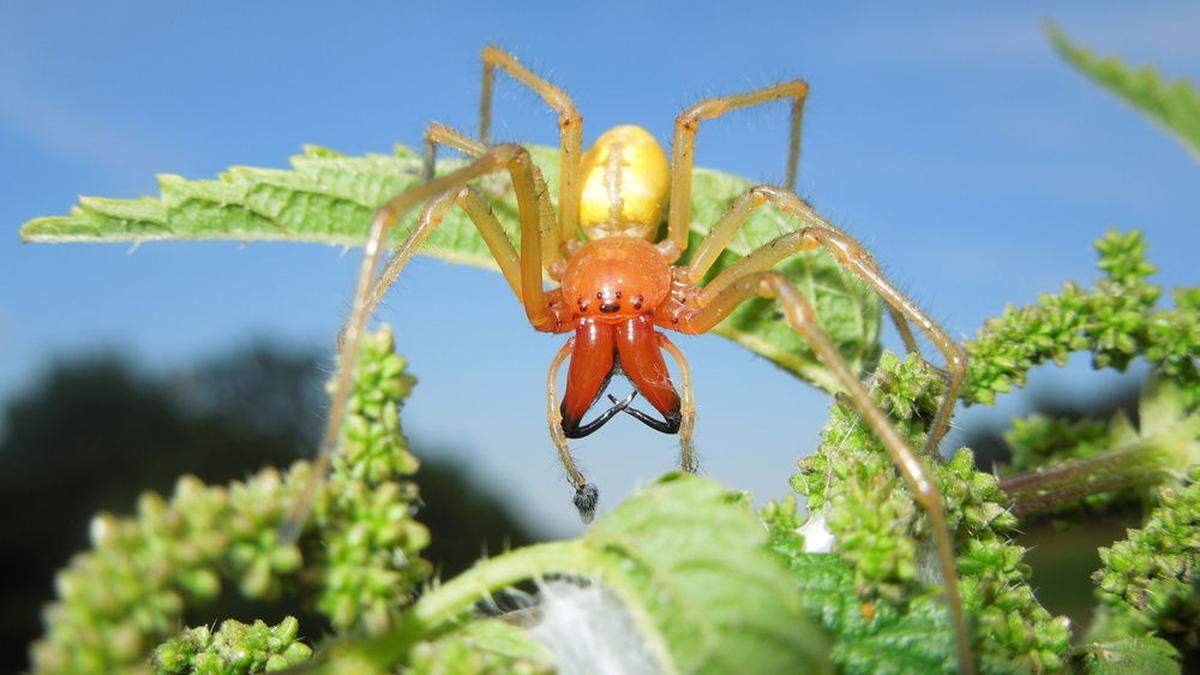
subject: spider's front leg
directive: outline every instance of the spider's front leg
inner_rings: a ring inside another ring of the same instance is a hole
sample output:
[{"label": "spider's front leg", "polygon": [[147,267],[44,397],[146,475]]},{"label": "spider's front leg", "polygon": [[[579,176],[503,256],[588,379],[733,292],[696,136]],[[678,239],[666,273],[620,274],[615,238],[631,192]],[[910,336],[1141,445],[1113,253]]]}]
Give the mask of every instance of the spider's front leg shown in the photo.
[{"label": "spider's front leg", "polygon": [[668,217],[668,235],[658,246],[670,263],[674,262],[686,250],[691,216],[692,175],[695,157],[696,135],[700,121],[713,119],[735,110],[786,98],[792,99],[791,122],[786,169],[785,188],[794,190],[797,174],[801,143],[803,108],[809,88],[804,80],[795,80],[732,96],[706,99],[694,105],[676,118],[671,161],[671,190]]},{"label": "spider's front leg", "polygon": [[745,301],[758,296],[774,298],[782,308],[788,322],[806,341],[817,356],[842,384],[853,404],[882,443],[927,516],[936,541],[939,560],[956,637],[960,670],[964,673],[974,673],[974,665],[956,571],[953,536],[947,524],[943,498],[920,459],[896,429],[887,416],[872,400],[867,389],[852,370],[829,337],[818,324],[812,306],[781,272],[751,270],[726,281],[717,293],[709,295],[707,287],[701,297],[700,306],[680,313],[673,327],[683,332],[693,334],[707,332]]},{"label": "spider's front leg", "polygon": [[[378,208],[374,215],[359,271],[351,312],[339,336],[339,350],[330,411],[322,435],[318,454],[309,480],[295,501],[282,535],[284,541],[294,541],[299,535],[337,445],[347,407],[362,330],[367,319],[390,283],[437,225],[452,201],[459,198],[474,220],[510,284],[515,284],[531,324],[539,330],[556,331],[563,320],[547,302],[542,284],[540,222],[532,165],[528,151],[517,145],[506,144],[491,148],[471,164],[405,191]],[[460,192],[467,182],[499,171],[507,171],[511,176],[516,194],[521,225],[522,254],[517,270],[513,265],[515,254],[503,231],[485,206],[472,200],[473,192]],[[427,208],[420,222],[398,248],[382,282],[376,282],[375,275],[379,259],[393,226],[410,208],[436,197],[441,197]],[[444,197],[449,191],[454,197]]]},{"label": "spider's front leg", "polygon": [[518,62],[515,57],[490,44],[482,49],[483,74],[480,104],[480,126],[479,139],[485,146],[490,144],[492,98],[495,70],[498,67],[535,92],[557,113],[561,147],[558,211],[558,222],[560,237],[566,242],[574,237],[578,228],[582,184],[580,175],[582,154],[582,118],[570,97],[562,91]]},{"label": "spider's front leg", "polygon": [[[671,162],[671,189],[667,238],[657,246],[672,263],[687,249],[688,231],[691,224],[691,201],[696,135],[700,121],[713,119],[732,111],[785,98],[792,99],[791,122],[785,178],[782,188],[789,193],[795,190],[801,146],[803,110],[809,88],[804,80],[795,80],[732,96],[706,99],[689,108],[676,119]],[[714,226],[705,242],[713,257],[704,267],[705,271],[730,241],[740,226],[754,209],[761,205],[763,199],[755,192],[771,186],[760,186],[752,189],[735,204],[721,221]],[[889,304],[888,310],[908,352],[918,352],[918,346],[901,312]],[[693,275],[692,282],[699,283],[702,275]],[[703,259],[702,254],[692,260]],[[706,250],[703,245],[698,254]]]},{"label": "spider's front leg", "polygon": [[[549,198],[548,189],[541,171],[534,163],[532,167],[534,187],[537,199],[539,215],[539,235],[541,242],[541,262],[552,279],[560,279],[566,264],[563,254],[562,239],[557,225],[556,216]],[[431,180],[435,177],[437,148],[443,144],[471,157],[479,158],[488,151],[486,145],[440,123],[434,122],[427,126],[425,134],[425,163],[424,172],[426,181]]]}]

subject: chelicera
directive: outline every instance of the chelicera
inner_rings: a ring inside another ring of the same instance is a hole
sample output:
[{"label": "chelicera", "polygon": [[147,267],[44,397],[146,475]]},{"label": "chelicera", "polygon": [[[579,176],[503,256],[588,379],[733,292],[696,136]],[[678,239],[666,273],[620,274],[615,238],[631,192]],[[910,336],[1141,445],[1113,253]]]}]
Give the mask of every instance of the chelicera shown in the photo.
[{"label": "chelicera", "polygon": [[[551,362],[546,386],[550,435],[575,493],[574,502],[585,522],[591,519],[599,494],[575,463],[567,440],[592,433],[622,412],[661,432],[679,435],[683,471],[697,470],[692,441],[695,413],[689,364],[665,331],[698,334],[709,331],[745,301],[758,297],[774,298],[787,320],[841,383],[847,396],[882,442],[928,516],[935,538],[964,673],[973,667],[955,571],[954,542],[946,522],[942,497],[924,467],[947,430],[967,362],[961,348],[919,307],[885,277],[868,251],[793,193],[800,149],[801,119],[809,85],[799,79],[733,96],[703,100],[677,116],[670,160],[653,136],[637,126],[620,126],[606,132],[584,153],[582,118],[569,97],[498,48],[484,47],[480,132],[476,140],[435,122],[426,131],[426,182],[392,198],[375,212],[350,315],[340,337],[339,372],[312,487],[319,480],[340,434],[362,327],[401,270],[452,207],[461,207],[476,226],[535,330],[570,335]],[[918,349],[908,323],[915,324],[945,356],[948,386],[922,456],[907,445],[819,325],[810,302],[775,266],[796,252],[822,248],[881,295],[909,351]],[[790,100],[792,119],[784,186],[758,185],[744,193],[711,228],[684,265],[676,264],[687,246],[690,225],[693,158],[698,125],[733,110],[778,100]],[[492,89],[497,68],[538,93],[557,112],[561,151],[557,209],[550,201],[542,175],[522,145],[490,143]],[[774,239],[702,283],[718,257],[755,210],[769,203],[795,220],[798,228]],[[521,222],[519,254],[472,181],[497,172],[510,175]],[[412,207],[425,203],[418,220],[377,278],[375,269],[391,228]],[[589,422],[583,418],[600,400],[611,377],[619,371],[631,381],[635,392],[609,404]],[[436,151],[443,144],[476,159],[445,175],[434,176]],[[568,358],[567,388],[561,399],[557,391],[557,373]],[[304,517],[312,489],[299,500],[293,523]],[[631,406],[636,392],[653,407],[653,414]],[[674,383],[665,359],[676,361],[681,381]],[[666,238],[654,241],[665,219]],[[559,284],[545,289],[544,274]]]}]

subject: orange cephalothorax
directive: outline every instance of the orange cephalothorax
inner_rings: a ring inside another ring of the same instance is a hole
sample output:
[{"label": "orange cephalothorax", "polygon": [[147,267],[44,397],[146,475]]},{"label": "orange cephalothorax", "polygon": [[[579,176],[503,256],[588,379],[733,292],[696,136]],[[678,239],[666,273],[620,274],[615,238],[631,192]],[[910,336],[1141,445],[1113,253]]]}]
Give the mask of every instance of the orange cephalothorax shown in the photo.
[{"label": "orange cephalothorax", "polygon": [[609,323],[621,322],[640,315],[652,314],[669,293],[671,281],[671,269],[653,245],[643,240],[625,237],[614,237],[597,240],[585,245],[572,257],[562,278],[562,300],[577,318],[587,318]]}]

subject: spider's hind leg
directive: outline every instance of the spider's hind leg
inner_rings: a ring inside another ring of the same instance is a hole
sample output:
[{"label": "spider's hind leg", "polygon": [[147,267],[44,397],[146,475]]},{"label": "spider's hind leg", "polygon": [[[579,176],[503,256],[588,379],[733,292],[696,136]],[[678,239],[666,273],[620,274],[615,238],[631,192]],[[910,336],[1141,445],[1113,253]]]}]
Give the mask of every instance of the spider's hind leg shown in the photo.
[{"label": "spider's hind leg", "polygon": [[886,277],[869,251],[839,228],[825,220],[795,194],[769,185],[759,185],[746,192],[711,229],[709,234],[696,250],[685,275],[694,282],[702,278],[755,209],[769,203],[803,223],[800,228],[777,237],[723,270],[704,287],[704,297],[713,298],[736,281],[752,273],[765,271],[798,252],[825,248],[838,263],[861,279],[883,299],[909,351],[916,351],[916,344],[906,321],[911,321],[941,352],[946,362],[947,384],[943,400],[926,440],[925,452],[935,455],[941,439],[947,432],[967,366],[967,357],[962,348],[918,305]]},{"label": "spider's hind leg", "polygon": [[886,414],[875,404],[866,388],[841,355],[832,341],[818,323],[812,306],[804,296],[780,271],[744,270],[735,278],[725,280],[718,291],[710,295],[707,288],[700,307],[694,308],[676,324],[680,331],[691,334],[707,332],[743,302],[758,296],[774,298],[779,304],[790,326],[805,339],[813,351],[842,385],[850,401],[885,448],[893,463],[926,514],[935,540],[958,649],[959,669],[964,673],[974,673],[974,664],[968,630],[957,579],[954,539],[947,523],[943,498],[921,459],[898,432]]}]

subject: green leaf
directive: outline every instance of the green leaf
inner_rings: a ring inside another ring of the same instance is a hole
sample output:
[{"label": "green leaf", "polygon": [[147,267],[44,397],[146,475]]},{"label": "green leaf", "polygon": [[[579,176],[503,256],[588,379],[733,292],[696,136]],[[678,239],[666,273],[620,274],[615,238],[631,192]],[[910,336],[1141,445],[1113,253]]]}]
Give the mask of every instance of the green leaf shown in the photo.
[{"label": "green leaf", "polygon": [[1178,675],[1181,671],[1179,654],[1169,642],[1160,638],[1150,637],[1132,637],[1104,643],[1092,643],[1087,645],[1084,660],[1085,671],[1091,675]]},{"label": "green leaf", "polygon": [[596,524],[582,539],[527,547],[484,562],[428,593],[415,606],[411,623],[435,631],[458,620],[482,597],[530,577],[565,576],[596,582],[618,599],[641,638],[641,646],[668,673],[784,672],[791,673],[828,672],[823,634],[805,616],[799,590],[766,548],[767,533],[741,498],[715,483],[695,476],[671,475],[640,491]]},{"label": "green leaf", "polygon": [[498,619],[484,619],[467,623],[455,630],[433,641],[419,644],[414,648],[410,666],[405,672],[411,675],[474,675],[486,673],[513,673],[519,675],[549,674],[555,672],[554,661],[547,649],[534,640],[527,631]]},{"label": "green leaf", "polygon": [[1133,70],[1114,58],[1097,58],[1087,50],[1074,44],[1053,24],[1046,26],[1052,44],[1063,58],[1089,78],[1101,85],[1143,114],[1149,117],[1175,136],[1195,156],[1200,157],[1200,95],[1191,83],[1182,79],[1166,83],[1151,66]]},{"label": "green leaf", "polygon": [[854,570],[835,554],[805,553],[798,548],[776,541],[774,548],[787,561],[811,616],[818,618],[824,628],[836,638],[831,655],[841,673],[953,673],[956,669],[956,655],[947,608],[939,598],[924,596],[911,602],[906,613],[887,603],[862,602],[855,590]]},{"label": "green leaf", "polygon": [[636,620],[653,630],[679,672],[818,672],[823,661],[819,632],[804,619],[799,592],[789,592],[787,574],[765,551],[766,533],[754,516],[739,503],[731,503],[726,489],[710,481],[682,476],[660,483],[632,497],[595,526],[584,539],[588,546],[604,554],[608,586],[626,601]]},{"label": "green leaf", "polygon": [[[397,147],[394,154],[351,157],[323,148],[308,146],[301,155],[291,158],[291,170],[234,167],[215,180],[188,180],[172,175],[159,175],[160,197],[128,200],[83,197],[67,216],[38,218],[25,223],[20,234],[25,242],[141,242],[167,240],[300,241],[352,246],[364,243],[373,209],[395,194],[420,182],[422,160],[407,148]],[[828,254],[818,251],[798,254],[779,266],[814,304],[824,326],[856,372],[871,369],[878,355],[881,304],[875,294],[842,269]],[[714,330],[832,393],[841,387],[819,362],[770,301],[757,299],[742,306]],[[460,210],[454,208],[424,246],[421,252],[453,262],[497,269],[478,231]],[[697,168],[693,196],[692,245],[700,239],[717,219],[752,184],[739,177]],[[756,248],[799,225],[768,206],[753,216],[714,267],[717,272]],[[492,176],[479,181],[515,246],[519,246],[516,205],[506,176]],[[545,176],[551,195],[557,195],[558,150],[531,146],[530,151]],[[397,242],[415,222],[415,211],[396,232]],[[441,173],[461,165],[461,160],[445,160],[438,167]]]}]

